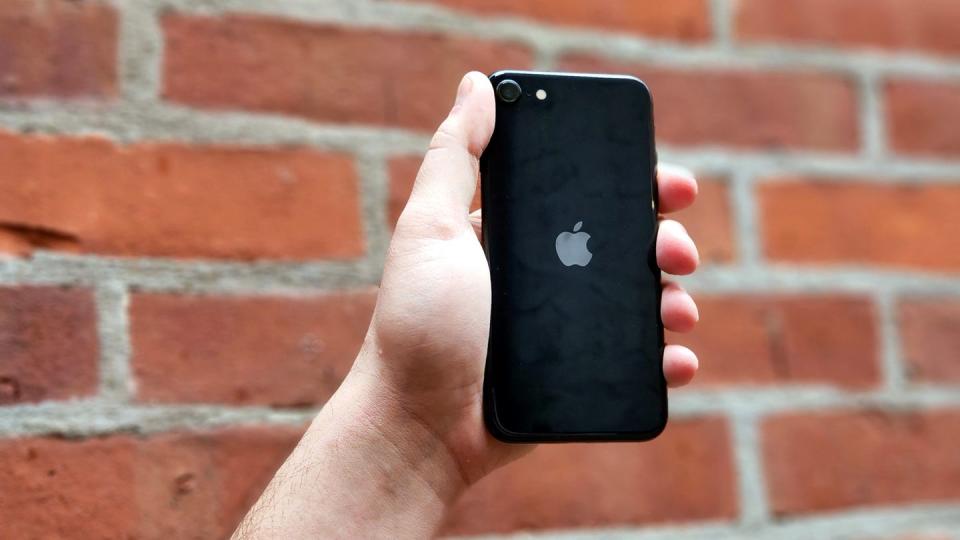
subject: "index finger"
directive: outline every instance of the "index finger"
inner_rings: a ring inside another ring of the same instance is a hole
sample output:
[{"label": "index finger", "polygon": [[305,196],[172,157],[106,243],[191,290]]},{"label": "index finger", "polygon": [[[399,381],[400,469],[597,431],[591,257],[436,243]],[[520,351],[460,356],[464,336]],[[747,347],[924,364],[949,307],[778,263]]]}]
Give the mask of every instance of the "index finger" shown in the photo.
[{"label": "index finger", "polygon": [[682,167],[669,164],[657,164],[657,174],[659,209],[660,213],[668,213],[680,210],[689,206],[694,202],[698,191],[697,182],[692,172]]}]

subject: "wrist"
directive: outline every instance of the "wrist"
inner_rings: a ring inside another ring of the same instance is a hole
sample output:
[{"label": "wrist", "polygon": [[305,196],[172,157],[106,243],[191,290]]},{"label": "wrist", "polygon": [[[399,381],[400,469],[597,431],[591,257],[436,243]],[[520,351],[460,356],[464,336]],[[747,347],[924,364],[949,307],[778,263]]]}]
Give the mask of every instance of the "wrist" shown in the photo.
[{"label": "wrist", "polygon": [[[351,478],[343,487],[349,490],[354,507],[342,509],[362,522],[382,521],[395,531],[406,531],[411,536],[431,536],[441,524],[447,509],[466,488],[467,484],[454,457],[441,440],[421,419],[417,418],[377,375],[354,369],[312,423],[301,444],[304,453],[317,462],[320,469],[345,472],[349,470]],[[330,484],[330,496],[339,487]],[[363,366],[362,358],[356,363]]]},{"label": "wrist", "polygon": [[355,369],[314,419],[304,436],[235,533],[233,538],[282,537],[354,538],[389,535],[396,538],[432,537],[441,524],[447,509],[465,488],[466,484],[452,455],[426,425],[409,413],[379,378]]},{"label": "wrist", "polygon": [[338,430],[343,440],[352,442],[364,457],[377,460],[390,469],[390,473],[400,478],[419,481],[433,492],[438,500],[450,504],[466,489],[468,482],[462,473],[454,456],[437,433],[421,418],[377,375],[354,369],[348,376],[341,387],[315,419],[310,429]]}]

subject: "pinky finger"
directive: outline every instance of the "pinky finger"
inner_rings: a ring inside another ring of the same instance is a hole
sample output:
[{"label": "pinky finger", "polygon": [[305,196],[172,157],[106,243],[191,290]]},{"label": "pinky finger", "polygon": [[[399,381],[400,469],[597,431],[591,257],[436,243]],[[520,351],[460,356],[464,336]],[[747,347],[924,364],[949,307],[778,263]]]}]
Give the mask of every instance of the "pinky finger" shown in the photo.
[{"label": "pinky finger", "polygon": [[698,369],[698,360],[695,354],[689,348],[679,345],[667,345],[664,350],[663,365],[663,372],[669,387],[677,387],[686,385],[692,380]]}]

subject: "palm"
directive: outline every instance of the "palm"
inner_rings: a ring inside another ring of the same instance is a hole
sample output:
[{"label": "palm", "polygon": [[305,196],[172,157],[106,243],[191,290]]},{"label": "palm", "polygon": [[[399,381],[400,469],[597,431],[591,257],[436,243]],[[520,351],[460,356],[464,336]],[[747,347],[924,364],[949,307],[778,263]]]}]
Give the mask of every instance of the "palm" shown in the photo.
[{"label": "palm", "polygon": [[403,395],[418,417],[425,420],[459,462],[477,465],[463,469],[469,479],[479,478],[492,466],[522,452],[523,447],[502,444],[487,434],[482,423],[482,383],[488,336],[491,291],[488,267],[482,248],[465,214],[461,223],[441,228],[415,205],[410,204],[399,222],[391,245],[381,287],[374,327],[384,358],[389,358],[388,381]]}]

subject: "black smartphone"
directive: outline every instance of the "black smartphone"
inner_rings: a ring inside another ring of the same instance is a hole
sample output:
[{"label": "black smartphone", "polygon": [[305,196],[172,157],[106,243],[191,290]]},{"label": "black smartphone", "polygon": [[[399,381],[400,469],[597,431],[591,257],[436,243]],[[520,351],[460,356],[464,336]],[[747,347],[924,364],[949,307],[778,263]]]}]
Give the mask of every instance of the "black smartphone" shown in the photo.
[{"label": "black smartphone", "polygon": [[496,93],[496,125],[480,163],[483,218],[482,235],[491,275],[492,295],[491,327],[484,383],[484,417],[489,431],[500,440],[514,442],[651,440],[666,427],[667,397],[662,365],[664,338],[660,316],[661,278],[654,253],[658,223],[654,128],[651,93],[642,81],[632,76],[502,71],[489,76]]}]

